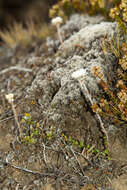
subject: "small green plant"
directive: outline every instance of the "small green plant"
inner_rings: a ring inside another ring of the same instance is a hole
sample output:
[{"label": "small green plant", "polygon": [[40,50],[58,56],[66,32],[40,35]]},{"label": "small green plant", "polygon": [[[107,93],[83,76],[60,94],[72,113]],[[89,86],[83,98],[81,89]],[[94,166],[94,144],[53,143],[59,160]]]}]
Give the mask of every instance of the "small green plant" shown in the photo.
[{"label": "small green plant", "polygon": [[84,150],[85,150],[86,154],[87,156],[87,154],[90,155],[88,154],[95,156],[100,157],[104,156],[103,157],[108,159],[109,161],[110,159],[109,153],[107,148],[106,148],[102,151],[101,151],[98,149],[97,149],[95,145],[89,145],[91,144],[85,145],[83,140],[79,140],[81,141],[73,139],[72,138],[71,136],[67,137],[63,132],[61,135],[66,144],[74,147],[78,147],[81,151]]},{"label": "small green plant", "polygon": [[21,120],[21,122],[20,122],[23,129],[23,133],[22,142],[26,144],[33,144],[37,143],[37,141],[39,134],[39,123],[35,121],[33,121],[30,114],[29,113],[25,113]]},{"label": "small green plant", "polygon": [[61,135],[66,143],[73,146],[76,146],[82,149],[83,147],[84,149],[84,141],[80,140],[82,141],[79,141],[74,139],[73,140],[71,136],[67,137],[63,132]]},{"label": "small green plant", "polygon": [[47,141],[48,139],[48,141],[54,138],[55,137],[55,133],[56,131],[54,127],[55,126],[50,126],[50,128],[46,130],[46,136],[45,137]]}]

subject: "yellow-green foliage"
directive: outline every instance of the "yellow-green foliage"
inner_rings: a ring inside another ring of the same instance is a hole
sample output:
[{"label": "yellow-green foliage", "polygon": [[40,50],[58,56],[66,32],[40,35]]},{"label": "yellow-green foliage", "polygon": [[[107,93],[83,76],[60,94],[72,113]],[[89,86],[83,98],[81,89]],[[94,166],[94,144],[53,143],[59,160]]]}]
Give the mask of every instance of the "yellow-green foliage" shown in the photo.
[{"label": "yellow-green foliage", "polygon": [[39,134],[39,123],[35,121],[33,121],[30,114],[29,113],[25,113],[21,120],[21,122],[20,122],[23,129],[23,133],[22,142],[26,144],[35,144],[37,141]]},{"label": "yellow-green foliage", "polygon": [[82,154],[84,152],[86,156],[91,155],[96,155],[96,157],[99,157],[103,156],[108,159],[110,160],[110,158],[109,154],[108,149],[104,149],[103,151],[99,151],[99,149],[97,149],[95,145],[91,145],[89,144],[85,145],[83,140],[79,140],[81,141],[73,139],[72,138],[71,136],[67,137],[63,132],[61,135],[63,137],[62,139],[64,143],[64,145],[67,145],[80,148],[82,150]]},{"label": "yellow-green foliage", "polygon": [[0,38],[10,47],[14,47],[16,45],[20,45],[24,47],[28,46],[29,45],[33,42],[33,39],[38,39],[42,40],[46,38],[47,36],[51,35],[52,29],[51,31],[51,27],[46,24],[40,24],[36,25],[32,22],[28,22],[26,27],[24,28],[22,24],[16,23],[13,24],[13,26],[8,27],[8,30],[0,31]]},{"label": "yellow-green foliage", "polygon": [[121,0],[121,3],[110,10],[110,14],[111,18],[115,19],[119,25],[120,29],[123,29],[121,30],[125,33],[127,33],[127,29],[126,26],[127,28],[126,22],[127,24],[127,0]]},{"label": "yellow-green foliage", "polygon": [[116,5],[119,5],[120,1],[121,0],[58,0],[58,3],[52,6],[52,7],[49,12],[49,16],[52,18],[56,16],[60,16],[64,18],[65,19],[73,13],[83,13],[87,12],[89,14],[95,14],[100,13],[106,15],[104,16],[109,16],[109,14],[110,8]]}]

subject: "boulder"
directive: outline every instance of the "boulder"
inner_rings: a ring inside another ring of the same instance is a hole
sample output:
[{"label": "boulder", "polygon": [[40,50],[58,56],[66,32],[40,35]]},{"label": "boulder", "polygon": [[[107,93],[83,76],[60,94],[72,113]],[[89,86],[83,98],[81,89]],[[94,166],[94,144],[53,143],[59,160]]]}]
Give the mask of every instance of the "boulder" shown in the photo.
[{"label": "boulder", "polygon": [[[72,73],[77,70],[82,68],[86,70],[86,74],[84,77],[83,81],[87,87],[94,101],[98,101],[98,95],[100,94],[100,90],[98,86],[98,80],[94,76],[92,72],[93,66],[99,66],[104,76],[104,79],[107,80],[107,77],[114,78],[113,64],[114,66],[116,59],[111,53],[105,56],[102,47],[102,42],[106,36],[109,40],[115,32],[117,27],[116,23],[108,22],[104,22],[102,18],[98,16],[96,19],[92,17],[87,16],[86,18],[84,15],[85,22],[84,26],[82,20],[79,15],[74,15],[70,19],[61,29],[64,34],[67,29],[70,25],[70,23],[74,22],[74,18],[79,21],[77,32],[72,33],[67,39],[63,36],[64,41],[63,44],[52,58],[46,58],[41,69],[37,74],[31,85],[27,90],[29,95],[36,95],[38,102],[41,106],[42,116],[42,126],[47,129],[48,128],[53,128],[57,131],[63,131],[67,134],[77,139],[83,139],[88,144],[88,140],[98,145],[102,143],[100,139],[102,139],[102,132],[97,119],[90,106],[91,106],[87,96],[82,90],[78,81],[72,78]],[[50,52],[51,54],[51,50],[50,43],[47,43]],[[76,27],[71,25],[71,29]],[[53,50],[53,44],[52,46],[52,52]],[[50,62],[52,64],[47,64]]]}]

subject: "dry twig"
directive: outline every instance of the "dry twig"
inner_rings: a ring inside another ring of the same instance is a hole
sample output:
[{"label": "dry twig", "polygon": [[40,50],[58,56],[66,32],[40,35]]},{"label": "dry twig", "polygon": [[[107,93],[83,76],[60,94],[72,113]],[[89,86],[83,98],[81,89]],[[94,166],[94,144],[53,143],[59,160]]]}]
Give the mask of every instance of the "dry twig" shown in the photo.
[{"label": "dry twig", "polygon": [[8,68],[1,71],[0,74],[1,75],[13,70],[15,70],[27,72],[32,72],[32,69],[30,69],[18,66],[12,66]]}]

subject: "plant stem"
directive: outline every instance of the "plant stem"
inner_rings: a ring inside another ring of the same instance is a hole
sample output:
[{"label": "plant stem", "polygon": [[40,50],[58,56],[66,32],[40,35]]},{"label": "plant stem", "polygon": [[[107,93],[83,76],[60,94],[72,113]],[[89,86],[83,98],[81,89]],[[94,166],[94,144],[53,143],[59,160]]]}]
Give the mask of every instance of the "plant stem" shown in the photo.
[{"label": "plant stem", "polygon": [[15,120],[17,124],[20,136],[21,138],[22,136],[22,130],[20,124],[18,120],[18,116],[16,111],[15,106],[13,102],[11,102],[12,108],[14,114]]},{"label": "plant stem", "polygon": [[59,24],[56,25],[57,29],[58,37],[60,41],[61,45],[63,45],[63,42],[60,30],[60,28]]},{"label": "plant stem", "polygon": [[[92,106],[94,103],[90,94],[85,84],[82,79],[77,80],[79,81],[80,85],[83,90],[84,95],[86,96],[86,94]],[[96,115],[100,123],[101,128],[107,139],[107,142],[109,142],[109,140],[107,132],[104,127],[104,125],[100,116],[97,112]]]}]

